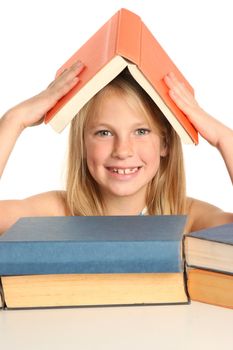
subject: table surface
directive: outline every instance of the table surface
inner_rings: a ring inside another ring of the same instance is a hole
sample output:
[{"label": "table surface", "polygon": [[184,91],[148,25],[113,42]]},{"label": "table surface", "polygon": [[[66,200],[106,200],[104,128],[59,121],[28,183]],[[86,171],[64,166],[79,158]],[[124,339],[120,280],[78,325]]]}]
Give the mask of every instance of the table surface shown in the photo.
[{"label": "table surface", "polygon": [[144,306],[110,307],[101,307],[54,309],[20,310],[0,310],[0,339],[1,349],[6,350],[10,349],[51,350],[78,349],[87,350],[144,349],[180,349],[196,349],[214,350],[225,349],[233,349],[233,310],[196,302],[186,305]]}]

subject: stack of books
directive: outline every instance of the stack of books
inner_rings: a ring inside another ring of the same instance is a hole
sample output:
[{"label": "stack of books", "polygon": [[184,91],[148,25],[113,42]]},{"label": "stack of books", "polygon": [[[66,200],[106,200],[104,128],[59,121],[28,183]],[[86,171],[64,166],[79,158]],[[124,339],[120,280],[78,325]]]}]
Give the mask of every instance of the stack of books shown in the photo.
[{"label": "stack of books", "polygon": [[185,237],[185,245],[184,243],[187,268],[187,281],[188,291],[191,299],[198,301],[226,307],[233,308],[233,223],[223,225],[191,233]]},{"label": "stack of books", "polygon": [[185,216],[92,216],[88,217],[56,217],[22,218],[5,233],[0,239],[0,269],[3,303],[5,308],[27,308],[101,305],[132,305],[188,303],[185,280],[182,247],[182,239],[183,231],[186,220]]},{"label": "stack of books", "polygon": [[233,223],[210,228],[182,236],[187,216],[174,215],[164,216],[126,216],[22,218],[0,237],[0,299],[2,308],[22,308],[121,305],[187,304],[192,300],[230,308],[233,308]]}]

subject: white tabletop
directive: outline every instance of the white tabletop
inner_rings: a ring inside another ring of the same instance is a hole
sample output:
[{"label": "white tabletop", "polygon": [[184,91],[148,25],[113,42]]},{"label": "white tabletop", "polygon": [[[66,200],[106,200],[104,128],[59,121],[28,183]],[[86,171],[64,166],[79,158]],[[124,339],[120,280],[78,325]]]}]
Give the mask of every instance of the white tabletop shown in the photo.
[{"label": "white tabletop", "polygon": [[211,350],[233,349],[233,310],[199,303],[193,302],[189,305],[150,306],[128,307],[108,307],[26,310],[8,310],[0,311],[0,343],[1,349],[8,350],[18,349],[31,350],[68,350],[73,349],[85,350],[146,349],[162,349],[195,350],[200,349]]}]

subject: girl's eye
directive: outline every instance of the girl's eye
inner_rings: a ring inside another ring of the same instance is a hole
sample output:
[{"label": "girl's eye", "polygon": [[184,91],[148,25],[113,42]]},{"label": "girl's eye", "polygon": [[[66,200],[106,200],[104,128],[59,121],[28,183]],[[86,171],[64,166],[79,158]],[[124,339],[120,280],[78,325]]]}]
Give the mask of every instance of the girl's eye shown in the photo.
[{"label": "girl's eye", "polygon": [[100,130],[98,131],[94,134],[102,137],[110,136],[111,134],[112,133],[108,130]]},{"label": "girl's eye", "polygon": [[149,129],[141,128],[143,129],[138,129],[136,130],[136,134],[140,136],[142,135],[146,135],[150,133],[150,130]]}]

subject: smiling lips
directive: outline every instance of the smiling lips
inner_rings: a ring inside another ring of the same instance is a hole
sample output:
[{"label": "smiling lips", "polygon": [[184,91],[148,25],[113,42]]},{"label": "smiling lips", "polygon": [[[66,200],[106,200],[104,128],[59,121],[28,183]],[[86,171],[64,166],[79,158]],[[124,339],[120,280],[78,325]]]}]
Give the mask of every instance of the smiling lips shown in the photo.
[{"label": "smiling lips", "polygon": [[138,171],[141,167],[141,166],[137,167],[123,168],[110,167],[107,167],[108,170],[113,173],[117,173],[121,175],[125,175],[132,174]]}]

